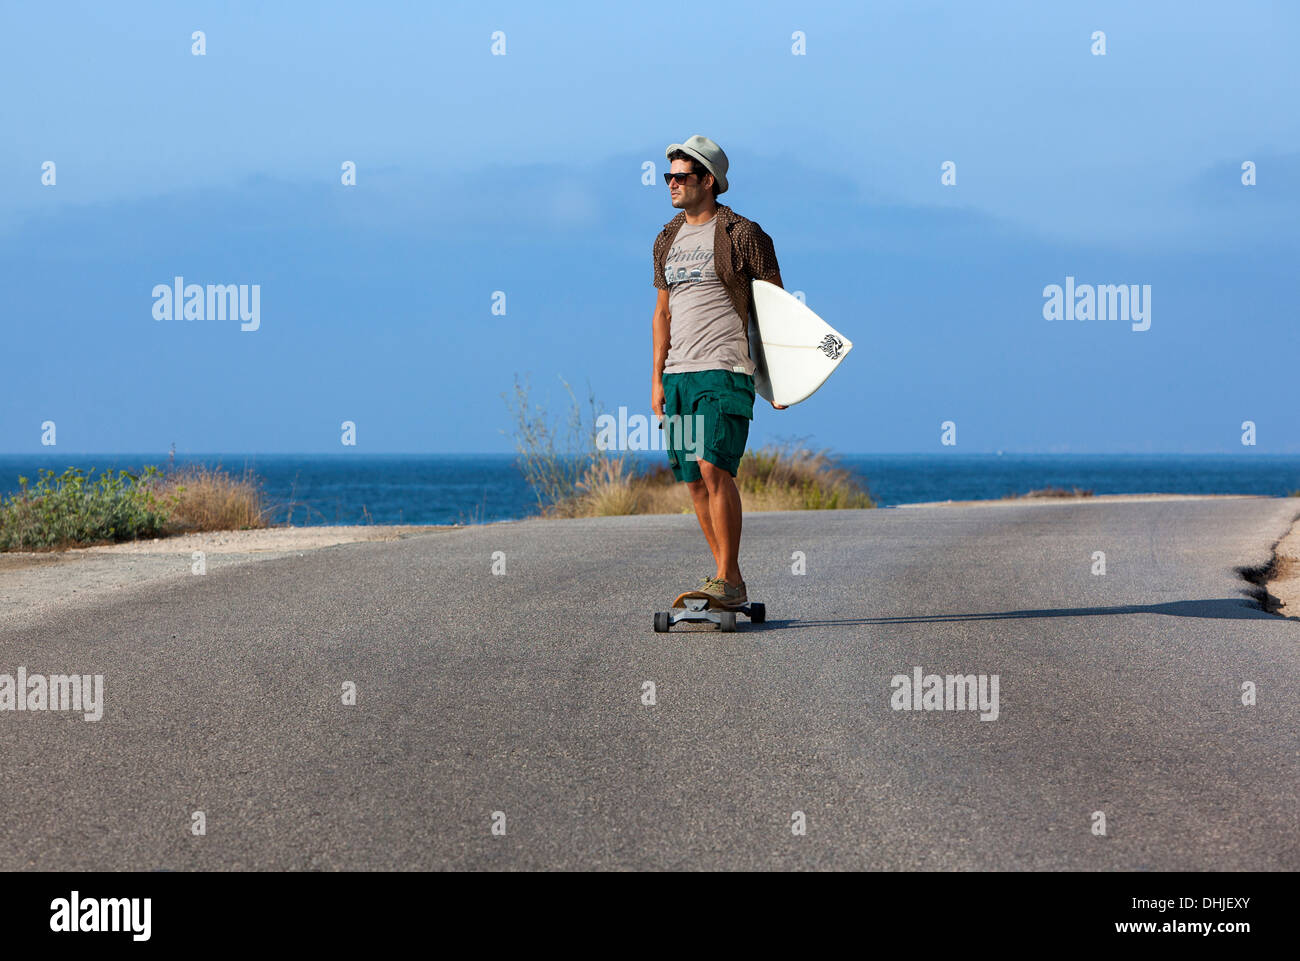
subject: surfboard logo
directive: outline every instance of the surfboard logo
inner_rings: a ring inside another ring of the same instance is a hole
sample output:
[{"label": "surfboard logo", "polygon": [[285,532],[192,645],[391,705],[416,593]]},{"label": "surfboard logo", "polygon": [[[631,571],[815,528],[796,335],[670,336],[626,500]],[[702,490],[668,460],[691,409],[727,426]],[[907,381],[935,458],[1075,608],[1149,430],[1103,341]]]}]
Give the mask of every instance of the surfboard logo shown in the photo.
[{"label": "surfboard logo", "polygon": [[827,334],[818,346],[830,359],[834,360],[840,357],[843,349],[843,341],[831,334]]}]

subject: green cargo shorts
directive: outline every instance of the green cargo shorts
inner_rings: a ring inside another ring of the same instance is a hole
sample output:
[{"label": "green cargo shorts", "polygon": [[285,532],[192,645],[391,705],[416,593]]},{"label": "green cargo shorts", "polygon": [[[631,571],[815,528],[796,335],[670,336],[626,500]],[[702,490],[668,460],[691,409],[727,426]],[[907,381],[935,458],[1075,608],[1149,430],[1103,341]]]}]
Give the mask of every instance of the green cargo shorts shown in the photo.
[{"label": "green cargo shorts", "polygon": [[719,369],[663,375],[665,410],[663,441],[674,477],[681,482],[699,481],[701,477],[698,459],[706,460],[735,476],[746,446],[755,397],[754,380],[751,375]]}]

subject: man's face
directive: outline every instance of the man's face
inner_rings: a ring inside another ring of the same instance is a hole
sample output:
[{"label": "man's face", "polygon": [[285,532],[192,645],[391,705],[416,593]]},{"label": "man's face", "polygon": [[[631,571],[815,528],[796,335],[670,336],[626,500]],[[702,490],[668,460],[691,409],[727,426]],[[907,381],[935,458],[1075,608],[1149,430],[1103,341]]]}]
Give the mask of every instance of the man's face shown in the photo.
[{"label": "man's face", "polygon": [[[699,175],[692,175],[687,178],[685,183],[680,183],[675,177],[669,186],[673,207],[678,208],[686,208],[696,206],[706,199],[712,196],[712,174],[705,173],[703,177],[708,183],[703,183]],[[670,164],[670,173],[691,173],[693,165],[691,161],[676,159]]]}]

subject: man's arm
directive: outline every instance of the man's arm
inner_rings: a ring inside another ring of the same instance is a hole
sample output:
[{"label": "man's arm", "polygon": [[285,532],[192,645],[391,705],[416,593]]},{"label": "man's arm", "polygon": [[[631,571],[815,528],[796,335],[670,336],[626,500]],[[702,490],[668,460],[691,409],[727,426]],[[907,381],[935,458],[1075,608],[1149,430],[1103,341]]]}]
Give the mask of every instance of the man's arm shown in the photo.
[{"label": "man's arm", "polygon": [[670,344],[670,333],[671,315],[669,311],[669,291],[665,289],[658,289],[657,300],[652,320],[652,352],[653,356],[651,408],[654,413],[661,417],[663,416],[664,395],[662,379]]},{"label": "man's arm", "polygon": [[751,229],[744,232],[738,239],[739,244],[746,271],[751,278],[766,281],[783,288],[779,266],[771,237],[755,222]]}]

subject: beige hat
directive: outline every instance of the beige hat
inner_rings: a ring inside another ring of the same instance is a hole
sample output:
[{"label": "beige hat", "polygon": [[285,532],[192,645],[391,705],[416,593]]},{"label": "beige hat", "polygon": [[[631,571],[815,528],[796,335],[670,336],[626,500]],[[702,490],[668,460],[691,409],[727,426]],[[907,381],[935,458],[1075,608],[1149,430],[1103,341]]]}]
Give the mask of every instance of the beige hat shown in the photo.
[{"label": "beige hat", "polygon": [[665,153],[666,157],[679,150],[699,161],[716,179],[719,193],[726,192],[728,185],[726,174],[728,169],[728,160],[722,149],[711,139],[698,135],[693,135],[683,144],[670,144]]}]

